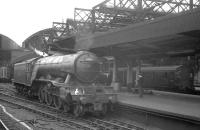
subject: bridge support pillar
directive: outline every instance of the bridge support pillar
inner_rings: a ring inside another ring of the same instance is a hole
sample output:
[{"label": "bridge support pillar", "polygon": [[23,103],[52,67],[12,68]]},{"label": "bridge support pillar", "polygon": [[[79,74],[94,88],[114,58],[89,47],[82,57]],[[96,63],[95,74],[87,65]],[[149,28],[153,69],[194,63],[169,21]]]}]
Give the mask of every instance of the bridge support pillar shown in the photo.
[{"label": "bridge support pillar", "polygon": [[129,60],[127,63],[127,84],[128,90],[131,90],[133,86],[133,64],[132,60]]},{"label": "bridge support pillar", "polygon": [[112,73],[113,77],[112,75],[112,81],[111,85],[115,91],[119,91],[119,83],[117,81],[117,72],[118,70],[117,61],[118,60],[114,59],[113,64],[113,72],[112,70],[113,74]]},{"label": "bridge support pillar", "polygon": [[139,59],[136,60],[137,65],[136,70],[136,78],[135,85],[136,87],[139,91],[139,97],[143,97],[143,89],[142,84],[143,80],[141,70],[141,60]]}]

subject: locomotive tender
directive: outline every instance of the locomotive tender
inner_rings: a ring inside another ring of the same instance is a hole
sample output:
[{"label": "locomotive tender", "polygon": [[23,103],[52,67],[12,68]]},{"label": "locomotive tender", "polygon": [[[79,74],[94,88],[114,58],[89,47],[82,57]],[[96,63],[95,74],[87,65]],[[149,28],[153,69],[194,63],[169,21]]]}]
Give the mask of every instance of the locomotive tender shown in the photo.
[{"label": "locomotive tender", "polygon": [[34,58],[14,65],[14,78],[13,82],[19,92],[23,94],[26,94],[31,97],[34,96],[38,96],[40,102],[55,106],[58,109],[62,109],[66,112],[72,111],[75,116],[80,116],[87,112],[99,112],[105,114],[108,109],[112,109],[113,105],[116,101],[116,93],[110,93],[105,90],[104,86],[96,83],[96,80],[100,74],[100,65],[101,63],[98,57],[92,53],[85,51],[80,51],[72,54],[62,55],[53,55],[51,56]]}]

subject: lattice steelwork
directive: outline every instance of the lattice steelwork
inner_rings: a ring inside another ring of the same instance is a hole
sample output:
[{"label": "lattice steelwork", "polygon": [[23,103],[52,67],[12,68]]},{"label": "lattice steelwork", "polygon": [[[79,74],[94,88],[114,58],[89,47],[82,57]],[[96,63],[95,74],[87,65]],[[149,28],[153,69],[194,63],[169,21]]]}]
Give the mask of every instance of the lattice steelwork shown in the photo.
[{"label": "lattice steelwork", "polygon": [[52,38],[55,40],[59,40],[63,38],[69,37],[75,34],[76,32],[77,34],[77,25],[74,20],[70,19],[68,19],[67,18],[66,23],[62,22],[53,22],[53,26],[52,27],[56,33],[57,34],[56,37]]},{"label": "lattice steelwork", "polygon": [[50,44],[54,43],[55,40],[61,40],[62,38],[66,38],[71,36],[75,34],[78,29],[77,30],[76,24],[73,20],[69,19],[67,19],[66,23],[62,22],[53,22],[53,27],[48,29],[42,30],[34,34],[28,38],[23,42],[23,47],[28,49],[32,49],[32,51],[35,47],[38,50],[47,52],[47,45]]},{"label": "lattice steelwork", "polygon": [[51,28],[43,30],[42,30],[34,34],[29,37],[22,43],[23,47],[29,49],[34,50],[35,47],[38,50],[43,51],[47,51],[46,45],[49,44],[53,43],[54,38],[58,36],[57,35],[55,31],[56,30],[54,30]]},{"label": "lattice steelwork", "polygon": [[171,13],[177,13],[191,9],[196,8],[200,6],[200,0],[105,0],[105,1],[93,7],[92,10],[84,9],[77,8],[75,9],[74,18],[77,23],[77,26],[82,27],[80,26],[85,26],[94,32],[95,31],[105,31],[113,28],[117,28],[147,20],[152,20],[157,17],[163,16]]},{"label": "lattice steelwork", "polygon": [[66,22],[53,22],[52,28],[50,29],[43,30],[37,33],[26,39],[23,45],[28,48],[32,47],[36,48],[40,50],[45,50],[46,44],[52,43],[56,40],[58,40],[76,35],[77,36],[83,36],[89,33],[93,32],[106,31],[110,29],[120,28],[125,26],[143,21],[148,20],[152,20],[158,17],[163,16],[169,14],[175,14],[184,11],[199,7],[200,5],[200,0],[105,0],[91,9],[87,9],[75,8],[74,13],[74,20],[70,19],[67,19]]}]

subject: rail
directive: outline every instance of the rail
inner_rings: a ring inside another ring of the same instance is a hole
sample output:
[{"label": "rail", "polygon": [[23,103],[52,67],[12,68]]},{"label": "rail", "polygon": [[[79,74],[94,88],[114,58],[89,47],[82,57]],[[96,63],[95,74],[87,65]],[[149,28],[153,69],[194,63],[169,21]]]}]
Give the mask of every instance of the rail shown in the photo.
[{"label": "rail", "polygon": [[1,97],[0,101],[6,102],[14,105],[32,112],[38,114],[42,115],[48,118],[55,119],[53,120],[58,120],[65,123],[69,127],[73,129],[95,130],[101,129],[102,130],[142,130],[142,127],[141,129],[133,128],[133,127],[131,128],[127,126],[123,126],[113,122],[99,119],[92,117],[90,117],[87,119],[81,117],[77,118],[72,115],[73,114],[66,113],[62,111],[58,110],[53,107],[48,106],[37,102],[24,99],[14,96],[0,92],[0,97]]}]

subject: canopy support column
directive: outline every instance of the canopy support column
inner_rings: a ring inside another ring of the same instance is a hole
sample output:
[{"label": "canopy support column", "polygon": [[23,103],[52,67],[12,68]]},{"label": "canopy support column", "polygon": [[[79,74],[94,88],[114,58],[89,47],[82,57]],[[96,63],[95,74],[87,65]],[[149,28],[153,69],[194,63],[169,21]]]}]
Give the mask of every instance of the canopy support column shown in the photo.
[{"label": "canopy support column", "polygon": [[143,92],[142,81],[143,77],[142,79],[141,66],[141,60],[139,59],[136,60],[137,65],[136,70],[136,80],[135,85],[137,89],[138,87],[139,91],[139,97],[143,97]]},{"label": "canopy support column", "polygon": [[118,69],[117,65],[117,61],[118,60],[114,59],[113,64],[113,75],[112,73],[113,77],[112,75],[112,81],[111,86],[112,86],[114,90],[118,91],[119,89],[119,83],[117,81],[117,73]]},{"label": "canopy support column", "polygon": [[127,63],[127,86],[129,90],[131,90],[133,86],[133,64],[132,60],[129,60]]}]

